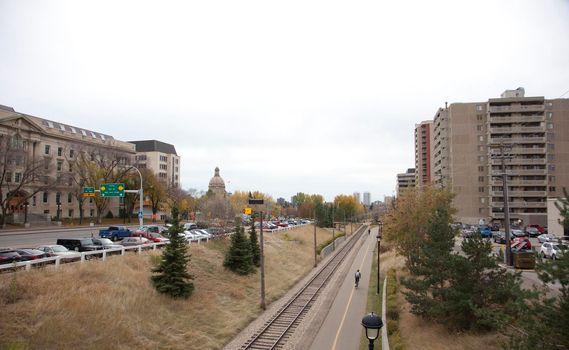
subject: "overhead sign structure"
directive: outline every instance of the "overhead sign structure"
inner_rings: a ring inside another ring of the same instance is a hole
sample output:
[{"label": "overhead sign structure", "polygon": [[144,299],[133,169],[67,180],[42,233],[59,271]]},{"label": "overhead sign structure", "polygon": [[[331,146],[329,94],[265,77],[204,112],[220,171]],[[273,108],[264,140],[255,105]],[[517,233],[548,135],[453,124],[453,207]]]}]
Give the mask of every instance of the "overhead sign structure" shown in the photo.
[{"label": "overhead sign structure", "polygon": [[93,187],[84,187],[83,190],[83,196],[86,197],[95,197],[95,188]]},{"label": "overhead sign structure", "polygon": [[101,184],[100,187],[100,195],[103,197],[124,197],[124,192],[125,188],[124,184],[120,183],[109,183],[105,184]]},{"label": "overhead sign structure", "polygon": [[262,199],[257,199],[249,198],[248,203],[248,204],[253,205],[260,205],[264,204],[264,200]]},{"label": "overhead sign structure", "polygon": [[248,207],[247,206],[244,210],[244,214],[247,215],[251,215],[252,213],[252,208]]}]

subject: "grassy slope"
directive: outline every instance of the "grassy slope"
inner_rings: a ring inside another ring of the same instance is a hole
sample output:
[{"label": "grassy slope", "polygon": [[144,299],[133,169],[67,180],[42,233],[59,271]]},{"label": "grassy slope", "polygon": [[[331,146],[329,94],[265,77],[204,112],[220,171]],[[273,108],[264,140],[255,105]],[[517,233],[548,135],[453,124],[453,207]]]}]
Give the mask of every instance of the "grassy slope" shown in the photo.
[{"label": "grassy slope", "polygon": [[[0,348],[19,346],[35,349],[108,348],[122,348],[217,349],[225,344],[259,314],[259,273],[243,277],[232,274],[222,267],[223,254],[227,246],[227,240],[198,245],[193,244],[190,249],[192,256],[190,270],[195,278],[195,292],[189,300],[172,300],[155,292],[149,282],[151,263],[150,253],[109,258],[107,262],[97,261],[82,265],[64,266],[57,271],[50,268],[43,271],[20,272],[16,276],[16,301],[12,300],[13,274],[0,275],[0,308],[2,315],[0,326]],[[307,226],[283,233],[265,235],[267,302],[275,301],[308,272],[313,266],[312,226]],[[328,239],[332,234],[328,231],[318,229],[318,241]]]}]

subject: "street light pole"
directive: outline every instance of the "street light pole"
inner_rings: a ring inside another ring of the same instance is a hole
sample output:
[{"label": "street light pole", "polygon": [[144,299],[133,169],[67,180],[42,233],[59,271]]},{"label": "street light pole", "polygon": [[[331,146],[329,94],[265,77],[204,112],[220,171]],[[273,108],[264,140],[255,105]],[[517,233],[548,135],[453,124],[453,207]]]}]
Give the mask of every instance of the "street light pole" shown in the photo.
[{"label": "street light pole", "polygon": [[131,169],[135,169],[138,173],[140,178],[139,200],[139,210],[138,214],[139,222],[139,226],[142,227],[143,225],[143,212],[144,200],[143,195],[144,197],[143,188],[143,182],[142,175],[139,169],[131,165]]},{"label": "street light pole", "polygon": [[314,266],[316,269],[317,265],[317,244],[316,227],[316,216],[314,216]]}]

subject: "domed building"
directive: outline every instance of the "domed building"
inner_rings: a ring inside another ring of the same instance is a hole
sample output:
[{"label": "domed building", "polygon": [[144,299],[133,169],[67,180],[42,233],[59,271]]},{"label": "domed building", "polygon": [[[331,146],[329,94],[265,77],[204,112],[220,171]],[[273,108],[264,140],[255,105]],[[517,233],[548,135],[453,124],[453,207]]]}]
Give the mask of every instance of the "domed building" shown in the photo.
[{"label": "domed building", "polygon": [[224,180],[221,178],[219,173],[220,171],[218,167],[216,167],[214,176],[211,179],[209,183],[209,192],[216,196],[223,197],[226,195],[225,184]]}]

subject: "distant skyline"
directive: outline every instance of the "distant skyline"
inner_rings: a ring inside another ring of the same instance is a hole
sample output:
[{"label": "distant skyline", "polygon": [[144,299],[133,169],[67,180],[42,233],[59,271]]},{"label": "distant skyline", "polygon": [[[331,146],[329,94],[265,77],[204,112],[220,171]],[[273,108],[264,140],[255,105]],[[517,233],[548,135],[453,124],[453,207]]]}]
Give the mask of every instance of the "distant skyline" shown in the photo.
[{"label": "distant skyline", "polygon": [[181,186],[205,191],[217,165],[229,192],[256,190],[289,200],[297,192],[322,194],[329,201],[336,195],[369,191],[373,201],[395,194],[396,175],[414,167],[413,125],[431,118],[444,103],[482,101],[499,96],[504,90],[525,87],[526,96],[569,97],[569,39],[569,2],[560,0],[450,1],[360,2],[298,1],[276,2],[258,1],[165,1],[0,1],[0,103],[24,113],[104,133],[121,140],[154,139],[173,144],[181,158]]}]

